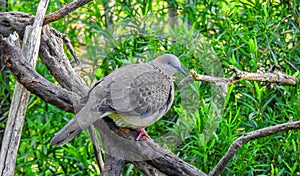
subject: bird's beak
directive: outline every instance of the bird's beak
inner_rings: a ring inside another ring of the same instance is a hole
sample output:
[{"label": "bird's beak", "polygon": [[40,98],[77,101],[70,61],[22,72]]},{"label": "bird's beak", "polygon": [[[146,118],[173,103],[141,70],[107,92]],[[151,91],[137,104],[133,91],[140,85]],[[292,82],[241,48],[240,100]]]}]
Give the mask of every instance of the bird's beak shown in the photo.
[{"label": "bird's beak", "polygon": [[187,76],[187,74],[181,67],[177,67],[175,68],[185,76]]}]

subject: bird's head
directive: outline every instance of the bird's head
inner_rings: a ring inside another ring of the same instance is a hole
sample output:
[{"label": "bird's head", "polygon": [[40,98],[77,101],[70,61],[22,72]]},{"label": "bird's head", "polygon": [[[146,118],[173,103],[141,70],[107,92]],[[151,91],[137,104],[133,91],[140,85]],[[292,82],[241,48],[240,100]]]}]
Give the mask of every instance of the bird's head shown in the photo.
[{"label": "bird's head", "polygon": [[158,57],[154,60],[152,61],[156,64],[165,72],[170,76],[173,76],[175,72],[179,71],[180,72],[184,75],[186,75],[186,72],[182,69],[181,64],[179,60],[175,55],[171,54],[165,54]]}]

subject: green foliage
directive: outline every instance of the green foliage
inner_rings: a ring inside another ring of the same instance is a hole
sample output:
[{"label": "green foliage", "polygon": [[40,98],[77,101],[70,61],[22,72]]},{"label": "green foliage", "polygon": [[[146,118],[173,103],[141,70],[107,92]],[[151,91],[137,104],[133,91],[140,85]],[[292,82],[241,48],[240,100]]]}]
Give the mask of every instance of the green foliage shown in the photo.
[{"label": "green foliage", "polygon": [[[108,1],[95,1],[77,10],[63,19],[52,24],[52,26],[62,32],[67,34],[83,61],[88,67],[84,73],[87,82],[91,84],[105,75],[125,64],[140,62],[144,62],[162,53],[172,53],[178,55],[186,69],[194,69],[199,73],[222,77],[230,77],[233,73],[228,69],[229,65],[233,65],[242,70],[251,72],[266,71],[273,65],[278,65],[282,71],[299,79],[300,64],[299,27],[300,23],[299,18],[300,9],[298,1],[246,1],[220,0],[196,1],[192,4],[187,1],[148,1],[117,1],[113,3]],[[148,133],[185,161],[192,164],[207,173],[213,168],[225,153],[231,143],[237,138],[247,132],[273,125],[286,122],[291,118],[295,120],[300,120],[300,87],[278,86],[271,90],[266,83],[243,81],[229,87],[228,95],[224,98],[220,95],[217,87],[207,83],[195,83],[183,89],[176,81],[176,96],[173,109],[157,123],[147,128]],[[85,132],[63,147],[50,146],[49,141],[54,134],[67,123],[71,115],[43,102],[37,96],[32,96],[30,100],[23,131],[17,162],[16,175],[100,175],[93,154],[93,149]],[[224,175],[300,175],[300,133],[295,130],[248,142],[237,154],[225,170]],[[9,1],[12,10],[35,14],[38,1]],[[178,11],[178,25],[173,28],[169,27],[168,10],[168,4]],[[51,1],[48,11],[53,12],[69,2],[59,0]],[[159,137],[171,134],[180,139],[180,143],[166,143]],[[55,81],[40,61],[37,67],[38,72],[50,80]],[[124,170],[124,175],[143,175],[131,165],[127,165]],[[0,84],[12,90],[14,85]],[[1,98],[8,95],[0,94]]]}]

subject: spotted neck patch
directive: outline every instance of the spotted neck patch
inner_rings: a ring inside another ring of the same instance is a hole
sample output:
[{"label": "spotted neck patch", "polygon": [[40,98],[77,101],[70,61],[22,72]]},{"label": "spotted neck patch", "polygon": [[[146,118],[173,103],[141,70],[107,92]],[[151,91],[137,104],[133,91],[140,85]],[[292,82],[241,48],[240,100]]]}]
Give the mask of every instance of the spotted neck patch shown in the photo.
[{"label": "spotted neck patch", "polygon": [[146,64],[148,64],[155,70],[156,70],[166,78],[167,80],[172,81],[172,78],[167,75],[160,67],[153,62],[149,62]]}]

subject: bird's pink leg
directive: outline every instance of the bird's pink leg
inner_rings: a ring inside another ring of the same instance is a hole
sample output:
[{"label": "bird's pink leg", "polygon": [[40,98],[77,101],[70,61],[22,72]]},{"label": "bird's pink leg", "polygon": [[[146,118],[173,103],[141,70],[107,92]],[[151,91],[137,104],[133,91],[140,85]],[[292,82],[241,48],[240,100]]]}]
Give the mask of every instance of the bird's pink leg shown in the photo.
[{"label": "bird's pink leg", "polygon": [[147,133],[144,128],[140,128],[140,131],[137,137],[136,136],[136,141],[138,141],[141,137],[142,136],[144,135],[145,136],[149,139],[151,139],[149,135]]}]

